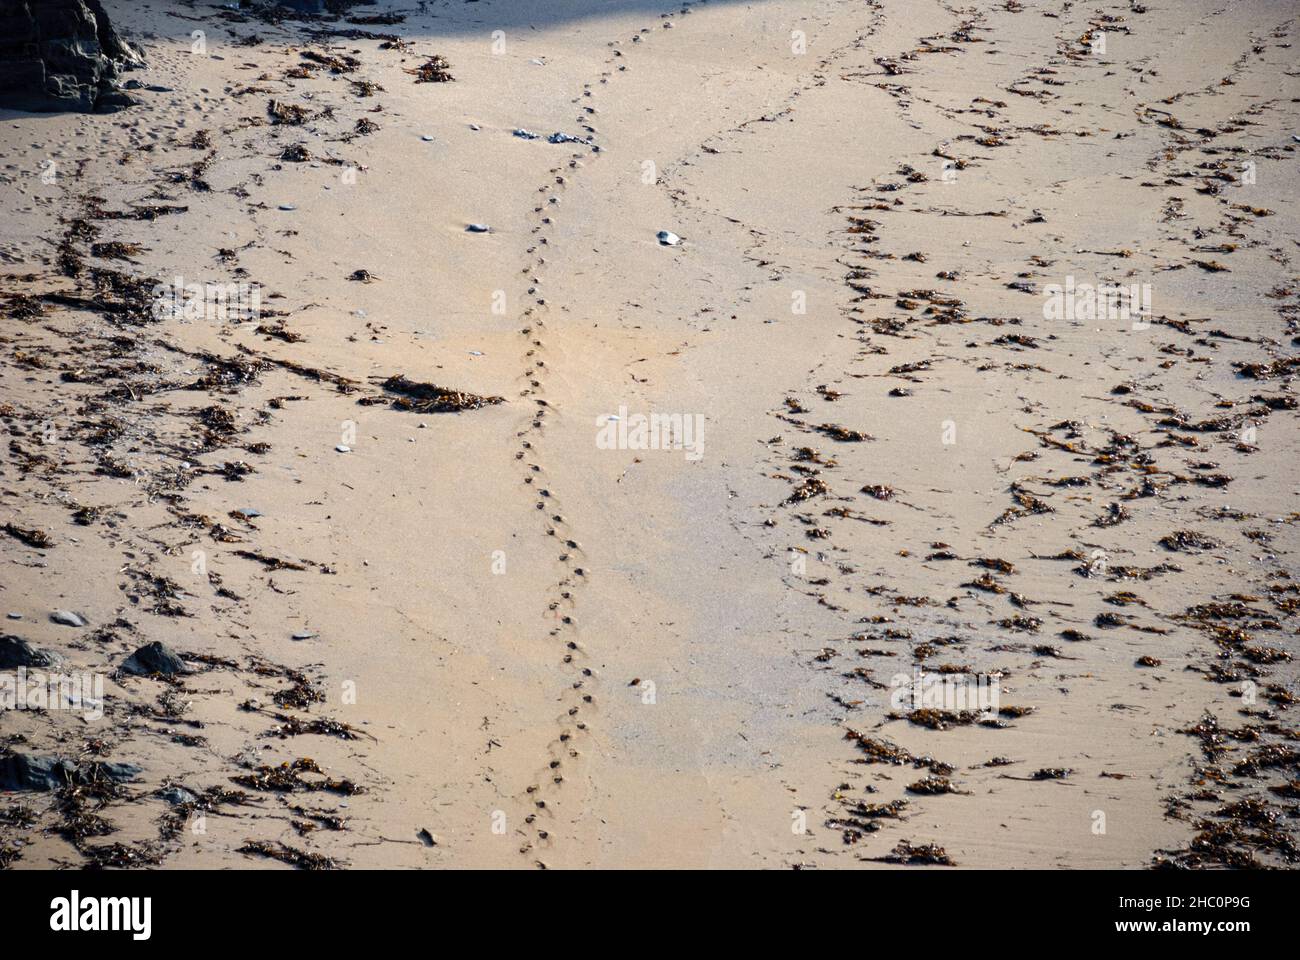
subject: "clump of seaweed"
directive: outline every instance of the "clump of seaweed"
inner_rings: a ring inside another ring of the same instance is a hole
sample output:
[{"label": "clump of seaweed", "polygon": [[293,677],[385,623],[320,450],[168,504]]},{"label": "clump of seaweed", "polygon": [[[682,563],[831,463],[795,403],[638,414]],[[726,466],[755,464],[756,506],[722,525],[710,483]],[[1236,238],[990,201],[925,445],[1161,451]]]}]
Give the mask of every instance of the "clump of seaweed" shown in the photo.
[{"label": "clump of seaweed", "polygon": [[323,693],[304,675],[295,671],[288,671],[286,674],[293,684],[287,689],[278,691],[273,695],[273,699],[279,706],[292,709],[305,710],[313,703],[324,702],[325,698]]},{"label": "clump of seaweed", "polygon": [[27,528],[19,526],[12,522],[7,522],[0,526],[0,530],[17,539],[26,545],[35,549],[46,549],[53,546],[54,542],[47,532],[36,528]]},{"label": "clump of seaweed", "polygon": [[[346,795],[354,795],[364,792],[364,788],[347,779],[330,778],[311,758],[300,758],[293,761],[285,761],[277,766],[261,765],[252,768],[252,772],[235,776],[230,779],[239,785],[262,792],[288,793],[301,791],[310,792],[326,791]],[[319,774],[322,779],[308,780],[303,777],[303,773]]]},{"label": "clump of seaweed", "polygon": [[187,389],[202,391],[215,390],[231,391],[256,382],[258,375],[268,366],[263,360],[238,357],[223,357],[206,353],[199,356],[207,368],[206,372],[190,384]]},{"label": "clump of seaweed", "polygon": [[158,866],[162,861],[162,855],[152,844],[144,843],[131,845],[120,843],[114,843],[105,845],[84,845],[78,848],[87,860],[86,869],[104,869],[108,868],[125,869]]},{"label": "clump of seaweed", "polygon": [[1057,780],[1067,778],[1072,771],[1070,768],[1042,768],[1031,774],[1031,779],[1036,780]]},{"label": "clump of seaweed", "polygon": [[29,827],[37,821],[37,815],[32,808],[23,804],[13,804],[0,810],[0,824],[22,827]]},{"label": "clump of seaweed", "polygon": [[881,862],[908,865],[932,865],[955,866],[956,864],[946,852],[944,848],[934,843],[915,845],[906,840],[901,840],[889,854],[871,859]]},{"label": "clump of seaweed", "polygon": [[91,245],[91,255],[97,258],[104,259],[130,261],[144,249],[140,244],[117,241],[109,241],[111,242],[95,243]]},{"label": "clump of seaweed", "polygon": [[435,384],[410,380],[403,375],[399,374],[388,378],[382,385],[385,390],[398,396],[392,401],[395,408],[421,413],[456,412],[475,409],[504,402],[504,398],[497,396],[482,396],[461,391],[440,387]]},{"label": "clump of seaweed", "polygon": [[902,715],[894,714],[889,715],[891,719],[905,719],[914,724],[938,731],[946,730],[953,726],[966,725],[972,724],[982,719],[982,715],[978,712],[969,710],[953,711],[934,708],[919,708]]},{"label": "clump of seaweed", "polygon": [[318,65],[326,67],[333,73],[339,74],[351,72],[357,69],[362,63],[355,57],[344,54],[328,54],[313,50],[302,50],[299,54],[303,59]]},{"label": "clump of seaweed", "polygon": [[829,491],[828,485],[818,477],[808,477],[795,488],[785,502],[787,504],[806,501],[816,496],[826,495]]},{"label": "clump of seaweed", "polygon": [[344,722],[328,718],[314,718],[306,720],[277,712],[274,716],[277,723],[262,735],[266,737],[277,737],[284,739],[293,736],[312,734],[335,737],[346,740],[357,740],[366,735]]},{"label": "clump of seaweed", "polygon": [[340,869],[338,861],[322,854],[303,851],[280,842],[255,840],[247,842],[237,849],[239,853],[264,856],[304,870],[329,870]]},{"label": "clump of seaweed", "polygon": [[875,439],[870,434],[833,424],[822,424],[813,427],[813,429],[839,442],[861,442]]},{"label": "clump of seaweed", "polygon": [[272,571],[281,570],[306,571],[306,566],[297,562],[269,556],[259,552],[241,549],[234,552],[237,556],[260,563],[267,569]]},{"label": "clump of seaweed", "polygon": [[951,764],[939,761],[928,755],[916,756],[905,749],[889,742],[868,737],[852,729],[846,729],[845,739],[853,741],[866,756],[859,762],[870,764],[881,763],[893,765],[909,765],[918,769],[927,768],[933,773],[940,776],[952,774],[954,768]]},{"label": "clump of seaweed", "polygon": [[75,845],[90,837],[104,836],[117,830],[114,825],[93,811],[101,808],[109,797],[100,795],[94,790],[74,784],[67,784],[57,790],[55,806],[60,818],[53,831]]},{"label": "clump of seaweed", "polygon": [[301,125],[307,119],[307,111],[302,107],[273,99],[268,102],[267,111],[272,123],[276,125]]},{"label": "clump of seaweed", "polygon": [[920,795],[969,794],[970,792],[959,789],[947,777],[935,776],[929,776],[906,786],[908,792]]},{"label": "clump of seaweed", "polygon": [[831,818],[826,822],[828,827],[841,830],[844,843],[849,846],[859,841],[865,834],[879,831],[882,827],[881,821],[888,819],[901,820],[909,802],[904,798],[884,803],[845,803],[843,816]]},{"label": "clump of seaweed", "polygon": [[1020,615],[1016,615],[995,621],[997,625],[1005,629],[1020,632],[1037,632],[1043,624],[1043,619],[1036,617],[1028,617]]},{"label": "clump of seaweed", "polygon": [[454,81],[454,77],[450,72],[450,63],[442,55],[434,55],[427,58],[425,62],[416,68],[405,70],[416,77],[416,83],[438,83]]},{"label": "clump of seaweed", "polygon": [[1192,552],[1213,549],[1221,545],[1218,542],[1195,531],[1182,530],[1176,531],[1161,538],[1160,544],[1170,551]]}]

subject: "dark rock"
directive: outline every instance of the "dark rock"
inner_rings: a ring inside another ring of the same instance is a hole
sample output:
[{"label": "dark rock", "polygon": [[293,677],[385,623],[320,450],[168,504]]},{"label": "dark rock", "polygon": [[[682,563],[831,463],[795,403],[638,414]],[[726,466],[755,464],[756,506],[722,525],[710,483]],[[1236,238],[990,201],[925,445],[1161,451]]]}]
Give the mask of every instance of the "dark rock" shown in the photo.
[{"label": "dark rock", "polygon": [[73,781],[77,771],[74,763],[63,758],[45,757],[16,753],[0,758],[0,790],[27,790],[46,791],[53,790]]},{"label": "dark rock", "polygon": [[37,112],[78,111],[112,111],[135,103],[120,87],[118,78],[121,70],[138,68],[144,63],[141,54],[117,35],[100,0],[0,0],[0,107]]},{"label": "dark rock", "polygon": [[0,637],[0,669],[15,669],[20,667],[35,668],[46,668],[55,666],[62,661],[62,657],[50,651],[34,649],[26,640],[16,636],[6,635]]},{"label": "dark rock", "polygon": [[124,762],[92,762],[78,768],[78,782],[86,783],[101,779],[107,779],[117,783],[122,783],[134,780],[143,772],[143,768],[135,764]]},{"label": "dark rock", "polygon": [[118,783],[134,780],[143,769],[135,764],[94,762],[80,765],[66,758],[38,756],[20,753],[13,753],[0,757],[0,790],[21,791],[51,791],[69,784],[85,785],[107,780]]},{"label": "dark rock", "polygon": [[190,668],[174,651],[159,641],[154,641],[139,648],[121,664],[120,669],[123,673],[140,676],[159,674],[167,676],[190,672]]},{"label": "dark rock", "polygon": [[191,792],[179,786],[171,786],[158,791],[157,796],[169,804],[176,806],[197,802],[197,796]]}]

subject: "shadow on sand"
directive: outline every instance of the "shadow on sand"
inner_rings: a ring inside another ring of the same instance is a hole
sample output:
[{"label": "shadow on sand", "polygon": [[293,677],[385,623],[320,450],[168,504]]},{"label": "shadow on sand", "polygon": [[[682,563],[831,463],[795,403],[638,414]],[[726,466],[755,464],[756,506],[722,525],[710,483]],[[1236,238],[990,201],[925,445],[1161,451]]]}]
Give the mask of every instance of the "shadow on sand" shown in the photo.
[{"label": "shadow on sand", "polygon": [[[494,30],[513,31],[552,29],[607,17],[645,16],[646,22],[637,26],[654,27],[664,17],[680,15],[684,10],[698,10],[712,6],[761,3],[765,0],[601,0],[378,0],[374,5],[356,6],[332,25],[336,29],[358,28],[409,36],[463,34],[481,32],[489,36]],[[319,12],[324,10],[325,0],[280,0],[281,5],[304,11]],[[350,23],[349,19],[362,20],[384,14],[405,15],[405,21],[394,25]]]}]

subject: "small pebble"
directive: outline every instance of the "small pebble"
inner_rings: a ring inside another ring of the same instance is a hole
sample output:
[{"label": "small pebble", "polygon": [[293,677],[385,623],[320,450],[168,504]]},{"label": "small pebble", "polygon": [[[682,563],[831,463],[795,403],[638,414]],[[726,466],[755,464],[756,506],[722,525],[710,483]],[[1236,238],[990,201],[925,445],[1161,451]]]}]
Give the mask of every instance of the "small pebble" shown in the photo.
[{"label": "small pebble", "polygon": [[81,615],[75,612],[66,610],[56,610],[50,614],[50,621],[59,624],[74,627],[83,627],[87,625],[86,619]]}]

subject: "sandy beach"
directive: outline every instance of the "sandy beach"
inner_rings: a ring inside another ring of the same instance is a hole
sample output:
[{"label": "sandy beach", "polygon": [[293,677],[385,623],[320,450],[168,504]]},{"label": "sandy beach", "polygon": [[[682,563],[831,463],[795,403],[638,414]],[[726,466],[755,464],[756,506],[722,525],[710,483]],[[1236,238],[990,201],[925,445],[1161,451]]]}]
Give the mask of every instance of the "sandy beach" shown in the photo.
[{"label": "sandy beach", "polygon": [[134,105],[109,113],[0,111],[0,583],[0,676],[73,677],[81,685],[0,713],[0,867],[487,868],[1295,867],[1300,793],[1297,713],[1300,309],[1300,17],[1287,0],[975,0],[706,0],[388,0],[318,15],[254,4],[103,2],[145,64],[124,74]]}]

